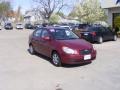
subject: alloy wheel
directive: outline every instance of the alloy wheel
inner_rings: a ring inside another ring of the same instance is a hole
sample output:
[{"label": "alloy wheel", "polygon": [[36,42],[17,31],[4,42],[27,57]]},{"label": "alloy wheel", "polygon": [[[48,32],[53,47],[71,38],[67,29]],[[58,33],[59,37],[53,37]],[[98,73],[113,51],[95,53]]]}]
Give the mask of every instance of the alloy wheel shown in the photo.
[{"label": "alloy wheel", "polygon": [[55,51],[52,55],[52,63],[56,66],[61,66],[61,61],[59,56]]}]

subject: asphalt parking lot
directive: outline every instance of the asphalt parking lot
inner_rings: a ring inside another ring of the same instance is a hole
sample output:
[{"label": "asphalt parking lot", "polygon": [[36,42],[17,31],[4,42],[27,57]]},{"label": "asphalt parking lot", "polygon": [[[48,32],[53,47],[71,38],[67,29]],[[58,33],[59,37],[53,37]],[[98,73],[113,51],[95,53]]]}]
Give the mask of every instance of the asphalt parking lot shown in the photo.
[{"label": "asphalt parking lot", "polygon": [[44,58],[38,55],[33,55],[33,56],[28,53],[28,40],[29,34],[33,31],[27,30],[20,31],[14,30],[12,31],[0,31],[0,90],[120,90],[120,39],[116,40],[118,41],[113,41],[105,42],[102,44],[94,44],[97,50],[97,59],[90,64],[86,65],[76,65],[60,67],[56,67],[54,66],[48,61]]}]

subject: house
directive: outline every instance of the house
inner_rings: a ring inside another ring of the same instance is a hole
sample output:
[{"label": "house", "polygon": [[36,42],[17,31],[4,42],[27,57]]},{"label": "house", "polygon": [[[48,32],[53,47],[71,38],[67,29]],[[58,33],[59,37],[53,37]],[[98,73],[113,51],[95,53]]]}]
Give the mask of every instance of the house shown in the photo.
[{"label": "house", "polygon": [[[115,23],[116,25],[115,20],[115,19],[120,16],[120,0],[102,0],[102,8],[104,8],[106,13],[108,17],[107,20],[108,24],[112,26],[113,27],[115,27]],[[119,19],[118,22],[119,23],[120,23]]]},{"label": "house", "polygon": [[39,13],[34,10],[29,10],[31,11],[26,11],[25,15],[24,16],[24,22],[27,23],[42,23],[43,22],[43,18],[42,17]]}]

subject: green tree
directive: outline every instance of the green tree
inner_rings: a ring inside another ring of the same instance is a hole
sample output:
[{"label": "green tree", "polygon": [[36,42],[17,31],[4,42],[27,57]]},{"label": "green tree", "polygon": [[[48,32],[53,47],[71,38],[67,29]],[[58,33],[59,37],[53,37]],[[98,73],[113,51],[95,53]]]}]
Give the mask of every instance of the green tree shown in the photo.
[{"label": "green tree", "polygon": [[65,17],[64,13],[60,12],[55,13],[61,17]]},{"label": "green tree", "polygon": [[74,17],[74,18],[77,17],[79,21],[85,22],[92,23],[96,21],[102,21],[106,20],[106,16],[104,11],[101,7],[99,0],[84,0],[80,3],[75,5],[75,6],[69,16]]},{"label": "green tree", "polygon": [[49,22],[53,24],[58,23],[58,22],[60,18],[61,17],[57,14],[52,14],[49,20]]},{"label": "green tree", "polygon": [[3,19],[7,18],[8,14],[12,9],[11,5],[9,1],[0,1],[0,19]]},{"label": "green tree", "polygon": [[120,16],[117,16],[114,21],[115,25],[115,27],[119,27],[120,29]]},{"label": "green tree", "polygon": [[73,9],[69,15],[68,16],[74,19],[76,19],[81,22],[82,21],[84,20],[82,19],[85,15],[86,17],[86,14],[83,9],[82,4],[83,3],[78,3],[80,4],[76,4],[73,8]]}]

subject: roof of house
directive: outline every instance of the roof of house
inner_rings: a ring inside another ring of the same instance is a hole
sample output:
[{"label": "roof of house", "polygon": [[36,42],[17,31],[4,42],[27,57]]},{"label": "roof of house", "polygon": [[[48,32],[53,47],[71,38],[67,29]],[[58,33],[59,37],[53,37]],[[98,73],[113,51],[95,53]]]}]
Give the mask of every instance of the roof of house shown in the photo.
[{"label": "roof of house", "polygon": [[117,3],[117,0],[102,0],[102,5],[101,3],[102,8],[107,8],[105,9],[110,8],[115,8],[120,7],[120,3]]}]

